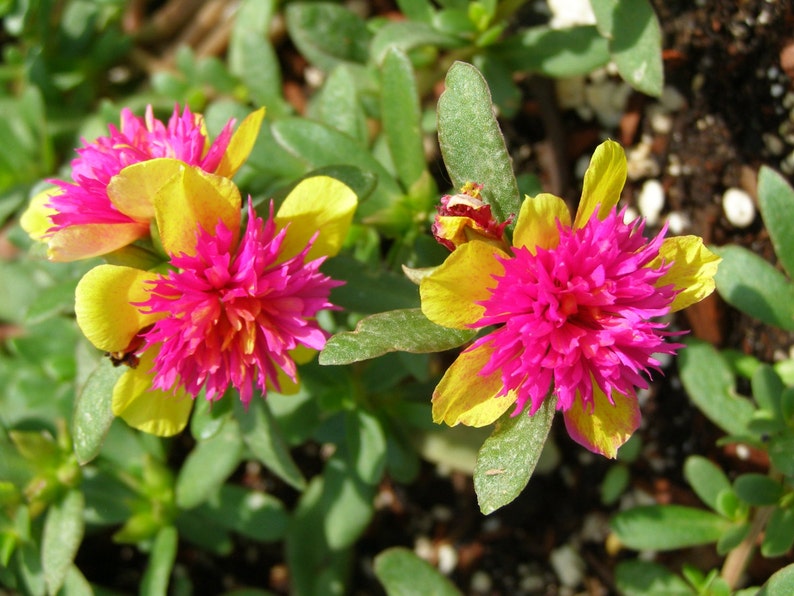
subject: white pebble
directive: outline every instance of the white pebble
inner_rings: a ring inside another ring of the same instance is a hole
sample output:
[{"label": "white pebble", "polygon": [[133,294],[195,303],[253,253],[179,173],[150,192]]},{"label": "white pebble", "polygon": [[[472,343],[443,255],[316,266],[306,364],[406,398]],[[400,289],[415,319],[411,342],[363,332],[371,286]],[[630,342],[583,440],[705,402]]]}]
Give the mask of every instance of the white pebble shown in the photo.
[{"label": "white pebble", "polygon": [[665,109],[658,104],[652,104],[646,109],[646,113],[653,131],[659,134],[669,134],[673,126],[673,119]]},{"label": "white pebble", "polygon": [[563,586],[572,588],[580,585],[584,578],[585,566],[584,560],[581,557],[570,545],[565,545],[552,551],[550,555],[550,563]]},{"label": "white pebble", "polygon": [[690,223],[688,218],[685,214],[678,212],[670,212],[667,216],[666,220],[670,233],[674,235],[680,235],[689,228]]},{"label": "white pebble", "polygon": [[747,445],[741,444],[736,444],[736,454],[739,459],[745,461],[749,459],[751,454],[749,449]]},{"label": "white pebble", "polygon": [[638,207],[642,215],[646,220],[648,224],[652,226],[658,223],[660,215],[665,203],[665,196],[663,186],[658,180],[652,179],[646,181],[643,185],[638,198]]},{"label": "white pebble", "polygon": [[490,575],[482,570],[479,570],[473,573],[470,584],[470,587],[473,592],[482,593],[487,593],[491,591],[493,582]]},{"label": "white pebble", "polygon": [[734,227],[743,228],[751,224],[755,218],[755,208],[752,199],[748,193],[738,188],[728,188],[723,195],[722,202],[724,212],[727,219]]},{"label": "white pebble", "polygon": [[438,546],[437,554],[438,558],[438,568],[441,573],[445,575],[448,575],[452,573],[457,565],[458,561],[458,557],[457,552],[451,544],[447,543],[443,543]]}]

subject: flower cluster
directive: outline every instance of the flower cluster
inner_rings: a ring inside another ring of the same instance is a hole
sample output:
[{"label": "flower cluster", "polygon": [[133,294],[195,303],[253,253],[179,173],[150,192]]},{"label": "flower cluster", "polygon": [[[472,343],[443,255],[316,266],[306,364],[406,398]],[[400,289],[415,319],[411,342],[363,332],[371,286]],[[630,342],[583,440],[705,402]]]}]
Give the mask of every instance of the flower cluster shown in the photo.
[{"label": "flower cluster", "polygon": [[615,207],[626,178],[626,157],[618,144],[608,141],[597,148],[585,177],[583,194],[573,223],[565,201],[548,193],[524,199],[512,240],[474,237],[458,244],[444,263],[421,281],[422,311],[434,323],[451,328],[494,328],[467,348],[446,372],[433,395],[434,421],[479,426],[492,423],[513,405],[513,416],[525,410],[532,416],[547,399],[555,399],[571,437],[590,450],[612,457],[639,425],[640,415],[635,389],[647,387],[650,373],[660,367],[659,354],[674,354],[680,345],[666,340],[673,334],[659,318],[699,301],[713,291],[718,258],[705,248],[700,238],[692,236],[664,238],[665,230],[647,240],[642,221],[625,222],[625,210],[618,212]]},{"label": "flower cluster", "polygon": [[[208,400],[219,400],[230,387],[236,389],[247,406],[256,388],[264,394],[270,388],[287,392],[298,383],[296,365],[323,347],[326,337],[315,318],[319,310],[333,308],[328,295],[339,284],[319,271],[322,261],[339,252],[357,204],[356,195],[341,182],[321,175],[300,181],[276,211],[271,201],[267,217],[259,217],[250,198],[244,211],[241,194],[230,178],[246,159],[256,141],[264,110],[252,113],[233,134],[230,121],[213,143],[208,140],[202,118],[185,109],[181,117],[177,109],[167,125],[155,120],[150,109],[143,120],[124,110],[120,130],[110,127],[110,135],[84,145],[73,163],[72,181],[54,180],[55,188],[32,201],[22,223],[32,237],[46,243],[51,260],[69,260],[113,253],[113,262],[92,268],[77,285],[75,309],[78,325],[89,340],[117,363],[129,366],[115,386],[112,401],[113,412],[135,428],[161,436],[173,435],[185,427],[195,398],[203,392]],[[150,256],[136,260],[119,258],[134,243]]]}]

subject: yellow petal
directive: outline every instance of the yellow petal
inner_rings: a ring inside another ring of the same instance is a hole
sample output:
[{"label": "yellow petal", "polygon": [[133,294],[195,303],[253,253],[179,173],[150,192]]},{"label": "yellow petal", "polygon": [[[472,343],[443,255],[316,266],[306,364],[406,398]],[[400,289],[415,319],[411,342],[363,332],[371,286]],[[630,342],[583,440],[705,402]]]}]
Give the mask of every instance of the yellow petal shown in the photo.
[{"label": "yellow petal", "polygon": [[154,218],[155,214],[154,203],[154,197],[170,179],[179,176],[186,163],[170,158],[158,158],[141,162],[128,166],[111,179],[107,188],[107,193],[110,200],[120,212],[138,221],[147,222]]},{"label": "yellow petal", "polygon": [[231,138],[229,144],[215,173],[220,176],[231,178],[243,164],[250,154],[257,139],[265,113],[265,108],[263,107],[248,115],[242,122]]},{"label": "yellow petal", "polygon": [[182,164],[177,174],[169,179],[154,196],[154,203],[157,224],[162,244],[167,253],[171,255],[187,254],[194,255],[196,251],[197,234],[200,228],[214,235],[219,222],[233,232],[234,243],[238,240],[241,215],[241,197],[238,188],[227,178],[209,174],[198,168]]},{"label": "yellow petal", "polygon": [[128,267],[109,265],[99,265],[86,273],[77,285],[75,297],[75,308],[77,323],[88,340],[99,349],[109,352],[120,352],[126,350],[133,338],[146,326],[157,320],[162,315],[144,315],[130,302],[142,302],[149,298],[144,281],[156,279],[156,274]]},{"label": "yellow petal", "polygon": [[558,221],[566,227],[570,227],[571,218],[569,209],[562,199],[554,195],[542,192],[533,198],[526,197],[522,204],[516,224],[513,240],[513,245],[517,247],[526,246],[532,254],[536,254],[536,247],[547,249],[555,248],[559,242]]},{"label": "yellow petal", "polygon": [[622,147],[615,141],[608,140],[602,143],[596,148],[584,177],[582,195],[575,219],[574,228],[581,228],[589,220],[597,205],[600,205],[598,217],[602,220],[618,202],[620,195],[625,183],[627,174],[627,164],[625,154]]},{"label": "yellow petal", "polygon": [[52,225],[50,215],[57,213],[57,211],[46,206],[52,197],[61,194],[62,191],[58,188],[50,188],[35,195],[30,201],[29,205],[20,218],[19,222],[21,226],[34,241],[44,241],[43,237]]},{"label": "yellow petal", "polygon": [[54,233],[48,239],[48,258],[55,262],[67,262],[104,255],[122,248],[149,234],[149,226],[136,223],[126,223],[124,224],[106,224],[74,225]]},{"label": "yellow petal", "polygon": [[490,295],[490,288],[496,287],[493,276],[503,274],[504,269],[496,257],[508,257],[505,253],[489,243],[473,240],[462,245],[450,254],[442,265],[420,281],[421,310],[432,322],[446,327],[463,329],[478,322],[483,316],[484,308],[476,302],[486,300]]},{"label": "yellow petal", "polygon": [[311,237],[319,230],[319,234],[308,254],[307,261],[322,256],[334,256],[339,252],[346,236],[357,205],[357,196],[348,186],[333,178],[326,176],[315,176],[301,181],[289,194],[280,207],[275,217],[276,224],[280,229],[290,223],[281,251],[281,261],[285,260],[297,254],[306,247]]},{"label": "yellow petal", "polygon": [[181,389],[174,393],[151,388],[154,375],[150,372],[156,351],[150,349],[142,354],[138,366],[134,369],[129,369],[119,380],[114,388],[112,399],[112,410],[115,415],[121,418],[132,427],[147,433],[164,437],[172,436],[185,429],[194,401]]},{"label": "yellow petal", "polygon": [[571,438],[586,448],[610,458],[615,458],[619,447],[625,443],[639,426],[641,417],[639,408],[636,398],[614,393],[613,395],[614,405],[610,403],[606,395],[598,388],[594,386],[594,406],[592,411],[585,410],[579,397],[569,409],[563,413],[566,428]]},{"label": "yellow petal", "polygon": [[701,238],[697,236],[680,236],[665,239],[660,247],[659,256],[650,263],[648,267],[659,267],[663,261],[672,264],[671,268],[655,283],[658,288],[672,283],[679,292],[672,303],[671,311],[678,311],[703,299],[714,291],[715,285],[714,278],[719,264],[722,259],[710,251],[705,247]]},{"label": "yellow petal", "polygon": [[487,344],[470,351],[461,353],[447,371],[435,390],[432,399],[432,411],[433,421],[437,423],[443,422],[452,427],[460,423],[467,426],[480,427],[493,423],[515,402],[516,396],[512,391],[506,396],[496,397],[502,387],[501,372],[498,370],[487,376],[481,376],[479,373],[491,357],[492,350]]}]

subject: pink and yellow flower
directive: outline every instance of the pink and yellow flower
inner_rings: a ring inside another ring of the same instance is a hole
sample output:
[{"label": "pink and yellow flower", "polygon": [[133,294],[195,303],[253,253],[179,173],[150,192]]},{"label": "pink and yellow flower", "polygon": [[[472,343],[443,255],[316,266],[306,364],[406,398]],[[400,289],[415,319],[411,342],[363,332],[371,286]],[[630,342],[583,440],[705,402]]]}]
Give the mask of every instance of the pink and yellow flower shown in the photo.
[{"label": "pink and yellow flower", "polygon": [[504,243],[504,231],[510,220],[500,223],[495,220],[489,205],[482,200],[480,192],[482,187],[476,183],[468,182],[461,188],[459,193],[454,195],[443,195],[432,228],[432,233],[437,241],[451,250],[472,239],[477,239],[498,244]]},{"label": "pink and yellow flower", "polygon": [[660,367],[655,354],[674,354],[680,345],[665,341],[671,334],[657,318],[699,301],[712,292],[719,258],[705,248],[700,238],[692,236],[664,238],[664,230],[652,239],[643,238],[643,222],[625,223],[615,207],[626,179],[626,160],[621,146],[609,140],[598,147],[585,176],[582,198],[573,222],[564,200],[548,193],[525,199],[517,220],[511,247],[475,238],[458,246],[440,267],[421,280],[422,312],[434,323],[454,329],[496,327],[467,348],[447,371],[433,394],[433,417],[436,422],[482,426],[491,424],[513,405],[515,416],[527,408],[530,416],[552,395],[572,438],[590,450],[611,457],[639,426],[640,416],[635,390],[647,387],[650,373]]},{"label": "pink and yellow flower", "polygon": [[[150,197],[164,250],[171,256],[171,270],[163,273],[110,264],[96,266],[77,284],[76,313],[79,326],[92,344],[131,366],[115,386],[112,402],[114,413],[139,430],[163,436],[174,435],[185,426],[194,400],[203,389],[207,400],[219,400],[228,388],[235,388],[246,405],[256,389],[264,394],[268,387],[287,392],[298,380],[296,362],[324,346],[326,337],[315,319],[318,310],[330,308],[329,291],[339,284],[318,271],[324,259],[339,252],[356,206],[356,195],[342,183],[322,175],[299,182],[274,215],[272,207],[266,220],[257,216],[249,200],[247,221],[241,234],[241,196],[231,181],[170,159],[173,175]],[[138,177],[143,184],[147,172],[133,166],[121,172],[131,186]]]},{"label": "pink and yellow flower", "polygon": [[[110,253],[149,235],[153,214],[152,205],[138,198],[143,194],[118,184],[114,178],[126,167],[139,163],[156,162],[161,158],[175,159],[222,177],[232,177],[248,157],[256,139],[264,114],[263,108],[245,118],[236,132],[232,132],[234,121],[229,122],[214,141],[210,142],[202,115],[194,114],[186,107],[180,116],[177,106],[167,125],[154,118],[151,105],[142,119],[127,109],[122,110],[120,129],[110,124],[108,136],[100,137],[77,150],[78,157],[72,161],[72,181],[50,179],[55,186],[33,198],[30,206],[21,219],[22,226],[33,238],[47,243],[49,259],[55,261],[71,261]],[[156,177],[159,168],[151,167],[147,185],[157,187],[163,181]]]}]

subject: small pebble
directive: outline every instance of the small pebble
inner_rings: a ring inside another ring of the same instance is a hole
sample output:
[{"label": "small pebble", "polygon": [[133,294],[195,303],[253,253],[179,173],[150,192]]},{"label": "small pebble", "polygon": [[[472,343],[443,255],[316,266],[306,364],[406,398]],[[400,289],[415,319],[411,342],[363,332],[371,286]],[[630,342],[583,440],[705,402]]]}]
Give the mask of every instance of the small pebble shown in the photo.
[{"label": "small pebble", "polygon": [[493,583],[491,576],[482,570],[479,570],[473,573],[470,584],[470,587],[473,592],[484,593],[490,593]]},{"label": "small pebble", "polygon": [[723,210],[727,219],[734,227],[741,228],[749,226],[755,220],[755,207],[749,194],[743,190],[738,188],[728,188],[723,195],[722,202]]},{"label": "small pebble", "polygon": [[458,557],[457,552],[451,544],[447,543],[443,543],[438,546],[437,554],[438,558],[438,568],[441,573],[445,575],[448,575],[452,573],[456,567],[458,562]]},{"label": "small pebble", "polygon": [[564,586],[573,588],[581,584],[584,578],[585,567],[585,562],[576,550],[570,545],[564,545],[550,552],[550,563],[561,583]]},{"label": "small pebble", "polygon": [[686,215],[679,212],[670,212],[667,216],[666,220],[670,233],[674,235],[682,235],[689,227],[690,223]]},{"label": "small pebble", "polygon": [[651,179],[644,182],[637,201],[639,210],[642,215],[646,220],[648,224],[652,226],[657,224],[662,210],[665,204],[665,196],[663,186],[658,180]]}]

